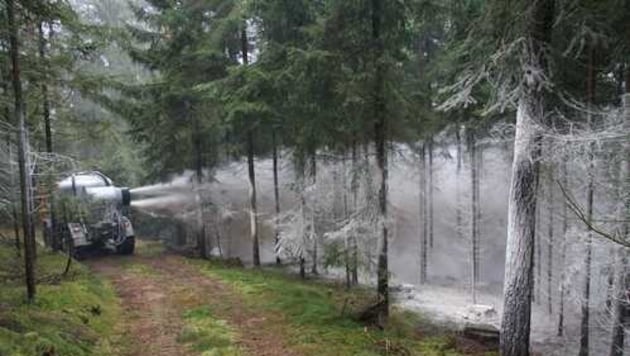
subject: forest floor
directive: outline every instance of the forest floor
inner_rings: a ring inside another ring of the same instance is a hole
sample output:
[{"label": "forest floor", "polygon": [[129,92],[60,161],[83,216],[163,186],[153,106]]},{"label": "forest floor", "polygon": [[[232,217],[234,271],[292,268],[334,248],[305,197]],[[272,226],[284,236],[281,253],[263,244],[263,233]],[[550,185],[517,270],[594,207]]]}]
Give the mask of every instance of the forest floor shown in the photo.
[{"label": "forest floor", "polygon": [[479,355],[492,354],[487,348],[431,324],[412,313],[394,310],[389,328],[384,331],[363,326],[354,317],[372,299],[370,291],[359,288],[348,292],[340,285],[319,281],[302,281],[278,270],[255,270],[206,261],[189,259],[166,251],[157,243],[141,243],[135,256],[107,256],[86,261],[92,271],[111,282],[121,300],[123,311],[119,331],[127,335],[125,348],[128,355],[379,355]]},{"label": "forest floor", "polygon": [[365,326],[357,320],[357,315],[374,301],[372,290],[357,288],[348,291],[343,286],[329,281],[311,280],[304,281],[280,269],[248,269],[222,262],[191,259],[165,250],[160,243],[139,242],[135,256],[96,255],[81,263],[74,262],[68,276],[61,275],[66,262],[65,256],[39,248],[37,261],[38,291],[34,304],[25,303],[20,258],[10,244],[0,241],[0,355],[313,355],[490,355],[497,354],[484,346],[438,326],[416,314],[393,307],[387,330]]}]

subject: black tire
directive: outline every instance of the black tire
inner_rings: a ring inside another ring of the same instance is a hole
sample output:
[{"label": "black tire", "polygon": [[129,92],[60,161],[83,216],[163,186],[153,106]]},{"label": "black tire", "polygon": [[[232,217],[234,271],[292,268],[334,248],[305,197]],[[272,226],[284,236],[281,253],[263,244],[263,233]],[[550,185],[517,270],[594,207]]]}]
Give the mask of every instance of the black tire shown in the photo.
[{"label": "black tire", "polygon": [[131,255],[134,253],[135,245],[135,237],[131,236],[132,237],[127,237],[125,241],[117,247],[117,253],[123,255]]}]

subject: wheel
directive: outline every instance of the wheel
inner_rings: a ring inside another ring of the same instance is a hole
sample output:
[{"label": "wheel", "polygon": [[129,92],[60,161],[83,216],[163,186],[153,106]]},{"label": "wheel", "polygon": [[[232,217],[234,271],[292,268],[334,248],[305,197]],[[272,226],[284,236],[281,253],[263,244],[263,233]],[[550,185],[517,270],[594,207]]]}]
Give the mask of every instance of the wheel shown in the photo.
[{"label": "wheel", "polygon": [[130,255],[134,253],[135,245],[135,237],[131,236],[126,238],[124,242],[118,246],[117,247],[117,253],[123,255]]}]

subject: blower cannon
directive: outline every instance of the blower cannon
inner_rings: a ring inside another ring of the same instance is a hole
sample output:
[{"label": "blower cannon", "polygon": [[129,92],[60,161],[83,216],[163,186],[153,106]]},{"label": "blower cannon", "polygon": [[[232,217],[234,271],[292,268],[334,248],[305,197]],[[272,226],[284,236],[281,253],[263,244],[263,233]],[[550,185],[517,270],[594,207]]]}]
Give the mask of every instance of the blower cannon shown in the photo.
[{"label": "blower cannon", "polygon": [[129,216],[129,208],[131,201],[131,194],[128,188],[114,186],[112,179],[97,171],[75,173],[58,182],[55,197],[55,210],[58,218],[54,224],[49,220],[44,222],[45,231],[49,240],[52,235],[60,236],[64,247],[70,250],[77,257],[82,257],[86,251],[102,248],[113,250],[120,254],[133,254],[135,243],[134,231]]}]

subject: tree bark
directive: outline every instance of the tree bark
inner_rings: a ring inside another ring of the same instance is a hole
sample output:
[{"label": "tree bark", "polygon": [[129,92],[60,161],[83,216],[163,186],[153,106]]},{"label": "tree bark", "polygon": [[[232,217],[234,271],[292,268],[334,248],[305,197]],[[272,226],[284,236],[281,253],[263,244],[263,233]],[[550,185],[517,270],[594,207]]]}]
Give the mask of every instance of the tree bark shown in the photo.
[{"label": "tree bark", "polygon": [[6,0],[6,8],[8,19],[9,31],[10,53],[12,68],[12,80],[14,95],[14,112],[15,120],[18,130],[18,161],[20,181],[22,230],[24,237],[24,247],[25,277],[27,293],[27,300],[33,303],[36,293],[36,289],[34,265],[35,257],[35,238],[31,224],[32,223],[29,199],[30,195],[30,181],[27,156],[28,150],[26,139],[26,127],[24,115],[24,104],[20,69],[19,50],[18,27],[16,21],[15,5],[13,0]]},{"label": "tree bark", "polygon": [[535,179],[539,180],[536,184],[536,203],[539,207],[536,211],[536,220],[534,228],[534,267],[536,270],[536,276],[534,279],[534,302],[540,305],[541,300],[540,295],[540,291],[542,288],[542,231],[541,233],[542,225],[542,201],[543,203],[540,180],[540,176]]},{"label": "tree bark", "polygon": [[[612,339],[610,353],[611,356],[623,356],[624,352],[625,334],[625,330],[630,312],[630,307],[627,292],[630,288],[630,282],[628,279],[628,272],[627,251],[623,247],[618,249],[618,254],[616,266],[614,287],[615,285],[615,291],[613,301],[613,316]],[[620,181],[621,187],[620,192],[623,200],[619,207],[619,215],[622,221],[620,230],[626,241],[630,238],[630,223],[625,219],[630,213],[630,195],[627,190],[627,185],[630,180],[630,140],[624,140],[622,148],[622,157],[624,157],[621,163],[620,176]],[[630,132],[630,95],[628,92],[630,86],[626,86],[626,93],[622,96],[623,114],[624,115],[623,126],[625,132]],[[628,80],[627,84],[630,85],[630,68],[626,68],[628,72],[627,76]]]},{"label": "tree bark", "polygon": [[[306,201],[304,193],[305,189],[305,166],[302,157],[300,157],[300,163],[296,169],[297,181],[298,189],[300,197],[300,212],[303,226],[307,225],[306,208]],[[303,229],[301,239],[302,237],[302,247],[300,251],[299,260],[299,272],[302,279],[306,279],[306,266],[305,253],[308,240],[306,233],[306,229]]]},{"label": "tree bark", "polygon": [[[352,202],[352,208],[353,212],[356,212],[358,208],[358,195],[359,181],[358,168],[359,170],[358,160],[357,145],[356,140],[353,140],[352,145],[352,176],[351,180]],[[358,284],[358,246],[357,237],[354,233],[351,237],[351,267],[351,278],[353,286]]]},{"label": "tree bark", "polygon": [[382,0],[372,0],[372,37],[374,45],[374,56],[375,72],[373,93],[375,142],[377,159],[377,164],[380,174],[379,200],[380,222],[382,233],[381,247],[378,258],[377,291],[379,298],[378,321],[381,326],[386,325],[389,315],[389,297],[388,282],[389,278],[388,261],[388,237],[387,186],[388,182],[387,131],[386,108],[384,93],[384,67],[383,60],[384,44],[381,36],[382,10]]},{"label": "tree bark", "polygon": [[[567,241],[566,237],[568,229],[568,204],[564,200],[562,208],[562,244],[561,257],[560,261],[562,270],[560,286],[559,305],[558,330],[558,336],[563,336],[564,330],[564,300],[566,288],[566,284],[565,277],[566,277],[565,266],[567,246]],[[562,174],[562,184],[565,189],[568,189],[569,182],[568,177],[567,166],[566,161],[561,164]]]},{"label": "tree bark", "polygon": [[547,234],[548,238],[547,245],[547,297],[548,311],[549,315],[553,315],[553,297],[552,293],[553,267],[554,229],[554,217],[555,213],[554,204],[554,176],[552,167],[549,167],[547,186],[548,191],[547,196],[548,220],[548,227]]},{"label": "tree bark", "polygon": [[[589,163],[586,212],[586,218],[589,223],[586,245],[586,253],[584,263],[584,288],[581,303],[580,343],[578,356],[588,356],[589,352],[590,310],[591,269],[592,259],[592,231],[590,224],[593,214],[594,192],[594,176],[595,172],[594,159],[594,154],[595,144],[591,143],[589,149]],[[592,130],[592,117],[591,112],[594,96],[595,75],[594,62],[594,47],[590,44],[588,54],[587,79],[587,101],[588,107],[587,120],[587,124]]]},{"label": "tree bark", "polygon": [[428,171],[428,189],[429,195],[428,199],[429,203],[428,210],[428,232],[429,248],[432,249],[434,245],[434,197],[433,174],[433,138],[431,137],[428,142],[428,156],[429,160]]},{"label": "tree bark", "polygon": [[426,165],[426,142],[424,142],[421,147],[420,156],[420,207],[419,209],[421,226],[419,231],[420,235],[420,284],[423,284],[427,282],[428,270],[428,238],[427,240],[428,232],[427,194]]},{"label": "tree bark", "polygon": [[[316,213],[316,206],[314,203],[311,209],[311,220],[310,229],[311,238],[313,246],[312,255],[313,258],[311,268],[311,272],[314,276],[318,274],[318,237],[316,229],[316,221],[315,217]],[[316,154],[314,150],[310,153],[310,170],[309,174],[311,179],[311,183],[314,187],[316,183],[317,166],[316,163]]]},{"label": "tree bark", "polygon": [[474,133],[470,129],[469,134],[469,148],[471,171],[471,189],[472,193],[471,206],[471,217],[470,234],[471,248],[470,252],[471,262],[471,291],[472,303],[476,305],[476,287],[479,276],[478,267],[479,255],[478,238],[477,234],[478,228],[478,207],[479,193],[477,185],[478,177],[477,147]]},{"label": "tree bark", "polygon": [[[57,233],[57,224],[55,211],[54,192],[54,182],[53,165],[50,164],[47,180],[47,191],[49,211],[50,227],[50,240],[51,248],[56,251],[61,250],[62,246]],[[41,90],[42,94],[42,112],[44,124],[46,152],[51,156],[53,153],[53,146],[50,103],[48,85],[48,78],[44,77],[42,80]],[[42,62],[46,65],[46,41],[43,29],[44,22],[40,20],[38,28],[39,42],[39,56]],[[49,38],[52,38],[52,26],[49,26]]]},{"label": "tree bark", "polygon": [[509,198],[505,277],[504,282],[504,296],[500,338],[500,354],[504,356],[529,356],[531,313],[533,248],[536,216],[536,189],[539,166],[541,133],[538,127],[544,120],[544,94],[537,79],[531,73],[546,73],[546,65],[544,47],[550,40],[554,15],[554,0],[541,0],[534,3],[525,36],[528,47],[525,57],[527,68],[523,70],[524,83],[520,93],[517,111],[513,162]]},{"label": "tree bark", "polygon": [[[253,262],[254,266],[260,266],[260,259],[259,240],[257,228],[257,202],[256,185],[254,161],[254,128],[250,126],[247,130],[246,144],[247,146],[247,157],[249,184],[250,216],[250,235],[252,242],[252,246]],[[249,54],[248,56],[249,44],[247,34],[247,24],[243,22],[241,30],[241,50],[243,65],[246,66],[249,64]]]},{"label": "tree bark", "polygon": [[458,126],[456,130],[456,148],[457,152],[456,175],[456,233],[460,240],[463,240],[462,218],[461,195],[461,186],[460,182],[461,178],[462,158],[462,151],[461,136],[460,127]]},{"label": "tree bark", "polygon": [[257,205],[256,184],[254,164],[254,159],[253,130],[249,129],[247,136],[247,154],[248,170],[249,182],[250,204],[250,234],[253,245],[253,262],[254,266],[260,266],[260,262],[259,241],[257,227]]},{"label": "tree bark", "polygon": [[276,264],[279,265],[281,264],[281,260],[279,254],[278,248],[279,240],[279,234],[278,221],[280,217],[280,200],[279,195],[278,172],[278,155],[277,148],[276,133],[275,128],[272,132],[272,138],[273,150],[272,154],[273,164],[273,171],[274,193],[275,209],[274,236],[275,234],[274,243],[274,250],[276,254]]}]

